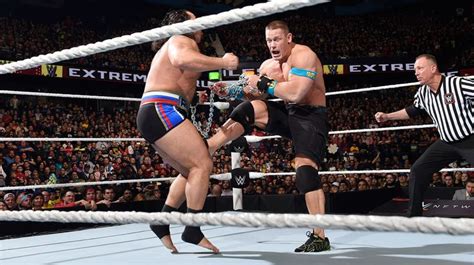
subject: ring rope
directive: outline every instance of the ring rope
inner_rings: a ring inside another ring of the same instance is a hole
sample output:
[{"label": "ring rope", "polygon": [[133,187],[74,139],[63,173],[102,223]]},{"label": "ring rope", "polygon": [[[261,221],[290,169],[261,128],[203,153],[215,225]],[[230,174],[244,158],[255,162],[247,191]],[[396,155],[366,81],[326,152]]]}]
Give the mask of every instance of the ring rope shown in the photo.
[{"label": "ring rope", "polygon": [[250,213],[200,213],[196,214],[173,212],[169,213],[119,212],[54,211],[0,211],[0,221],[18,221],[92,223],[121,224],[141,223],[154,224],[174,224],[198,226],[204,225],[248,227],[268,227],[277,228],[316,227],[357,231],[388,231],[434,233],[440,233],[456,235],[469,235],[474,234],[474,219],[466,218],[460,218],[455,220],[451,218],[429,217],[417,217],[411,218],[395,216],[373,216],[351,215],[340,215],[276,214]]},{"label": "ring rope", "polygon": [[[69,138],[65,137],[56,138],[40,137],[0,137],[0,141],[25,141],[29,142],[40,141],[49,141],[56,142],[71,141],[94,142],[102,141],[104,142],[135,141],[145,142],[145,138],[81,138],[73,137]],[[377,132],[384,131],[403,130],[414,129],[433,128],[436,126],[433,124],[426,124],[422,125],[398,126],[390,127],[386,127],[366,129],[357,129],[351,130],[333,131],[329,132],[330,135],[339,134],[361,133],[366,132]],[[262,136],[248,135],[244,137],[251,143],[262,141],[266,139],[271,139],[282,138],[278,135],[266,136]]]},{"label": "ring rope", "polygon": [[224,12],[217,14],[205,16],[175,24],[122,36],[98,42],[58,51],[44,55],[37,56],[27,59],[2,65],[0,65],[0,74],[12,73],[18,70],[28,69],[45,64],[50,64],[91,55],[121,48],[145,43],[170,37],[173,35],[184,34],[228,24],[251,19],[276,13],[283,12],[328,2],[328,0],[277,0],[270,2],[257,4]]},{"label": "ring rope", "polygon": [[110,181],[88,182],[67,183],[53,184],[30,185],[22,186],[18,186],[0,187],[0,191],[24,190],[30,189],[53,188],[73,187],[88,186],[106,185],[119,184],[132,183],[151,182],[155,182],[168,181],[176,179],[175,177],[168,177],[166,178],[160,178],[138,179],[134,179],[118,180]]},{"label": "ring rope", "polygon": [[[416,86],[420,85],[420,82],[413,82],[409,83],[397,84],[372,87],[366,88],[352,89],[348,90],[338,91],[327,92],[326,95],[327,96],[339,95],[343,94],[356,93],[368,92],[370,91],[383,90],[408,86]],[[463,76],[464,78],[473,79],[474,79],[474,75],[470,75],[472,76]]]},{"label": "ring rope", "polygon": [[[50,188],[75,187],[84,186],[107,185],[128,183],[151,182],[171,181],[177,178],[174,177],[170,177],[166,178],[135,179],[118,180],[112,181],[86,182],[71,183],[51,184],[34,185],[20,186],[0,187],[0,191],[25,190],[29,189]],[[386,170],[356,170],[334,171],[319,171],[319,175],[328,175],[351,174],[373,174],[396,173],[410,173],[410,169],[388,169]],[[249,179],[257,179],[269,176],[292,176],[296,174],[296,172],[274,172],[270,173],[256,172],[249,172]],[[210,178],[217,180],[230,180],[233,175],[229,172],[225,173],[211,175]],[[467,172],[474,171],[474,168],[445,168],[440,170],[440,172]]]},{"label": "ring rope", "polygon": [[[319,171],[318,174],[321,175],[327,175],[350,174],[374,174],[397,173],[410,173],[410,169],[388,169],[384,170],[355,170],[333,171]],[[249,179],[256,179],[261,178],[267,176],[286,176],[290,175],[291,176],[296,174],[296,172],[274,172],[270,173],[254,172],[249,172]],[[440,170],[440,172],[467,172],[474,171],[474,168],[445,168]],[[230,180],[232,176],[231,173],[223,173],[219,174],[211,175],[211,178],[219,180]]]},{"label": "ring rope", "polygon": [[[116,101],[134,101],[139,102],[142,100],[140,98],[120,97],[88,95],[72,94],[51,93],[26,91],[0,90],[0,94],[20,95],[31,96],[57,97],[66,98],[94,99],[98,99]],[[353,93],[360,93],[370,91],[374,91],[395,88],[406,87],[421,84],[418,82],[414,82],[410,83],[402,83],[390,85],[362,88],[347,90],[328,92],[324,95],[329,96]],[[474,79],[474,76],[464,76],[465,78]],[[209,105],[210,103],[206,101],[205,105]],[[276,100],[281,100],[280,98]]]},{"label": "ring rope", "polygon": [[[33,96],[55,97],[62,98],[88,99],[108,100],[113,101],[125,101],[140,102],[142,98],[120,97],[105,96],[91,95],[69,94],[53,93],[38,92],[22,91],[4,90],[0,90],[0,94],[18,95]],[[225,102],[213,102],[212,105],[221,110],[224,109],[228,109],[231,103]],[[211,102],[205,102],[200,105],[211,105]]]}]

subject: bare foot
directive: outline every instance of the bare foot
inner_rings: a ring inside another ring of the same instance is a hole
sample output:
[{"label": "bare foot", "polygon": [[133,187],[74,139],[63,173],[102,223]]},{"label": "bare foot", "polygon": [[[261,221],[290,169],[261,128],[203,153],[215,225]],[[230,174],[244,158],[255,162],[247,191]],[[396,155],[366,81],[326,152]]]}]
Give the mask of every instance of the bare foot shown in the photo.
[{"label": "bare foot", "polygon": [[220,251],[217,247],[212,244],[208,239],[204,237],[197,245],[208,249],[212,251],[213,253],[218,254]]},{"label": "bare foot", "polygon": [[163,236],[161,239],[163,245],[170,250],[171,250],[171,253],[178,253],[177,249],[176,248],[173,243],[170,235],[165,235],[167,236]]}]

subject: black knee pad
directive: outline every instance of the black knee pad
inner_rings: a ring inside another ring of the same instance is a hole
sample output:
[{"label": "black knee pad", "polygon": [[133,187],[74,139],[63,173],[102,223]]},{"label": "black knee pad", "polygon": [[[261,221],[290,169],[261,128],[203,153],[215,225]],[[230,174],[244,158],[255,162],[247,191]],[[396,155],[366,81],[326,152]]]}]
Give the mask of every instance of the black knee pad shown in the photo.
[{"label": "black knee pad", "polygon": [[[184,242],[192,243],[197,245],[204,237],[204,236],[199,226],[186,226],[183,232],[181,237]],[[203,211],[199,210],[195,210],[188,208],[187,212],[190,213],[199,213]]]},{"label": "black knee pad", "polygon": [[[150,229],[155,233],[155,235],[159,237],[160,239],[167,235],[170,235],[170,232],[169,225],[150,225]],[[175,208],[167,205],[165,204],[163,207],[161,212],[168,212],[177,211],[179,210]]]},{"label": "black knee pad", "polygon": [[244,128],[245,129],[245,133],[248,134],[252,131],[252,127],[255,121],[255,117],[254,110],[253,106],[250,101],[244,101],[235,108],[230,115],[230,118],[235,121],[240,123]]},{"label": "black knee pad", "polygon": [[296,171],[296,186],[300,192],[301,193],[305,194],[305,193],[320,189],[321,187],[321,180],[319,176],[318,171],[317,169],[311,166],[307,165],[303,165],[303,166],[298,167]]}]

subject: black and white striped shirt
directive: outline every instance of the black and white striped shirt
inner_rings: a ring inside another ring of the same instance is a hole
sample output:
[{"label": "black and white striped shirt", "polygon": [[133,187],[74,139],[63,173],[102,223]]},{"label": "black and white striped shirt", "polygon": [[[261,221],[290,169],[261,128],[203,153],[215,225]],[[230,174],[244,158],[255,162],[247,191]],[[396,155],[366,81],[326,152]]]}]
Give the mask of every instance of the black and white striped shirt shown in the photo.
[{"label": "black and white striped shirt", "polygon": [[452,142],[460,140],[474,134],[474,80],[461,77],[451,76],[442,76],[440,87],[436,93],[432,92],[427,85],[422,85],[418,90],[415,96],[414,107],[425,110],[431,117],[439,132],[441,140],[448,142]]}]

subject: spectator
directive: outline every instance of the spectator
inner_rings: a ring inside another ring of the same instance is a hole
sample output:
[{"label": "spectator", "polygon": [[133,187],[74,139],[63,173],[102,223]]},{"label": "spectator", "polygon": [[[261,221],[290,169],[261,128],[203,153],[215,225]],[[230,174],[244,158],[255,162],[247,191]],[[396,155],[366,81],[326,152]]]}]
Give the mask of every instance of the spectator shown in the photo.
[{"label": "spectator", "polygon": [[16,201],[16,196],[12,193],[8,193],[4,195],[3,200],[6,205],[7,209],[10,210],[18,210],[18,207]]},{"label": "spectator", "polygon": [[28,210],[32,209],[32,194],[23,194],[19,196],[18,201],[19,201],[18,205],[18,209],[21,210]]},{"label": "spectator", "polygon": [[4,201],[0,201],[0,211],[4,211],[9,210],[5,202]]},{"label": "spectator", "polygon": [[115,197],[115,191],[113,187],[109,186],[110,187],[106,187],[103,194],[103,199],[96,203],[99,205],[100,204],[106,204],[109,208],[114,201]]},{"label": "spectator", "polygon": [[222,183],[222,191],[221,196],[231,196],[233,195],[233,191],[230,184],[230,181],[226,180],[225,179]]},{"label": "spectator", "polygon": [[469,179],[466,184],[465,189],[456,190],[453,196],[453,200],[474,200],[474,179]]},{"label": "spectator", "polygon": [[123,191],[123,195],[117,199],[117,202],[121,202],[126,203],[132,202],[134,197],[132,191],[132,190],[127,188]]},{"label": "spectator", "polygon": [[63,208],[74,207],[78,205],[79,203],[80,202],[76,202],[74,192],[71,190],[65,190],[60,197],[61,199],[59,202],[54,205],[54,208]]},{"label": "spectator", "polygon": [[44,197],[42,193],[38,192],[36,193],[34,193],[33,198],[32,206],[32,210],[42,210],[44,205]]},{"label": "spectator", "polygon": [[211,197],[220,197],[222,194],[222,189],[221,185],[217,184],[212,184],[211,187],[210,192],[208,196]]},{"label": "spectator", "polygon": [[399,177],[399,183],[400,187],[404,188],[408,188],[408,179],[407,175],[403,174],[402,173]]},{"label": "spectator", "polygon": [[357,186],[357,190],[360,191],[364,191],[368,190],[368,184],[366,180],[361,179],[361,181],[360,179]]}]

